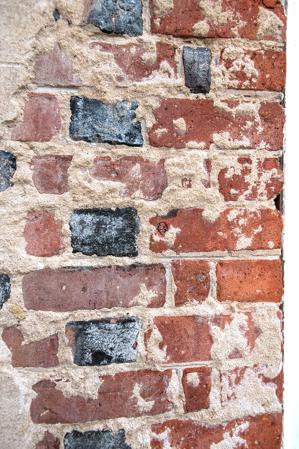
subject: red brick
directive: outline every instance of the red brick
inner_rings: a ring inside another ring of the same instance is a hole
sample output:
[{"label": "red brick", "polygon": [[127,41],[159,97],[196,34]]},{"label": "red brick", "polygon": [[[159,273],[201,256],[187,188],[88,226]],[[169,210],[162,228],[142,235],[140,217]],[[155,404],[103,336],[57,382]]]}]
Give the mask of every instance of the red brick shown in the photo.
[{"label": "red brick", "polygon": [[153,328],[148,331],[145,336],[146,344],[149,353],[149,357],[157,361],[158,356],[163,361],[169,363],[177,363],[209,360],[212,342],[208,321],[202,318],[195,316],[178,316],[173,317],[154,317]]},{"label": "red brick", "polygon": [[[196,421],[175,419],[152,425],[152,431],[157,435],[152,437],[151,444],[151,449],[210,449],[217,445],[229,448],[264,449],[281,449],[282,423],[282,415],[278,414],[266,414],[254,417],[248,417],[226,423],[222,425],[203,425]],[[236,447],[236,441],[238,442]]]},{"label": "red brick", "polygon": [[[220,374],[220,383],[221,401],[222,407],[230,406],[230,408],[237,407],[243,403],[246,394],[251,395],[251,392],[258,389],[259,393],[258,397],[254,400],[258,409],[261,406],[265,407],[265,404],[269,402],[276,395],[279,402],[282,403],[282,373],[274,377],[269,377],[264,374],[265,366],[257,366],[251,367],[245,366],[219,372]],[[252,403],[252,399],[248,402]]]},{"label": "red brick", "polygon": [[57,366],[59,362],[57,355],[58,351],[58,339],[57,335],[52,335],[41,340],[31,342],[26,344],[21,330],[17,326],[13,326],[4,329],[2,333],[2,338],[11,352],[12,356],[12,365],[15,367],[43,367],[45,368]]},{"label": "red brick", "polygon": [[34,184],[39,193],[58,194],[63,194],[69,190],[68,179],[68,170],[72,160],[72,156],[68,156],[46,155],[48,156],[34,157],[32,161],[33,176],[32,177]]},{"label": "red brick", "polygon": [[[173,5],[168,8],[161,8],[161,2],[158,0],[150,0],[151,14],[151,29],[153,33],[171,34],[177,36],[190,37],[188,36],[225,38],[238,37],[248,39],[255,39],[260,38],[278,41],[285,39],[285,13],[280,1],[274,3],[274,0],[226,0],[221,2],[217,1],[212,4],[203,0],[173,0]],[[268,27],[263,31],[264,23],[259,23],[266,20],[265,13],[274,17],[279,25],[272,27]],[[265,7],[274,7],[270,11]]]},{"label": "red brick", "polygon": [[53,256],[59,254],[64,247],[61,232],[61,222],[56,220],[52,213],[44,211],[30,211],[27,216],[27,221],[24,230],[24,236],[27,244],[26,249],[27,254],[40,257]]},{"label": "red brick", "polygon": [[59,45],[56,44],[52,50],[48,52],[40,54],[37,56],[35,64],[35,83],[40,85],[55,86],[79,86],[81,83],[79,78],[73,74],[73,66],[71,61],[69,57],[60,49]]},{"label": "red brick", "polygon": [[46,431],[42,440],[36,444],[35,449],[60,449],[60,443],[59,439],[53,436],[50,432]]},{"label": "red brick", "polygon": [[254,250],[261,249],[273,249],[280,248],[281,244],[282,219],[280,213],[275,209],[261,209],[254,211],[250,211],[243,209],[227,209],[222,212],[214,219],[206,217],[203,209],[195,209],[191,208],[172,211],[167,216],[154,217],[150,219],[150,223],[156,228],[153,232],[151,238],[150,247],[153,252],[160,253],[167,250],[171,250],[177,253],[221,251],[239,250],[248,249]]},{"label": "red brick", "polygon": [[277,91],[279,92],[284,90],[286,73],[286,54],[284,51],[270,50],[260,50],[238,49],[234,47],[230,47],[222,49],[219,64],[221,78],[221,82],[228,88],[235,89],[258,90]]},{"label": "red brick", "polygon": [[211,389],[211,369],[208,367],[201,367],[197,368],[188,368],[183,371],[182,381],[185,398],[185,412],[191,412],[209,408],[210,401],[209,397]]},{"label": "red brick", "polygon": [[172,272],[176,288],[175,297],[175,305],[178,306],[190,303],[191,305],[194,301],[201,303],[208,297],[210,286],[210,277],[209,272],[210,270],[208,262],[199,260],[179,260],[172,263]]},{"label": "red brick", "polygon": [[217,263],[217,297],[219,301],[245,301],[280,302],[281,300],[283,291],[282,286],[282,269],[280,260],[228,260]]},{"label": "red brick", "polygon": [[[123,72],[126,79],[139,82],[145,80],[149,80],[155,77],[156,73],[163,77],[172,78],[176,77],[177,71],[175,57],[175,49],[171,44],[160,42],[156,43],[155,50],[147,43],[137,44],[118,45],[95,41],[90,44],[90,48],[96,48],[103,52],[107,52],[112,54],[115,62]],[[121,81],[118,76],[118,81]]]},{"label": "red brick", "polygon": [[59,312],[83,309],[97,309],[117,307],[132,307],[136,306],[161,307],[165,302],[166,288],[165,267],[158,265],[133,265],[125,267],[116,266],[100,267],[95,269],[63,268],[56,270],[46,269],[29,273],[23,277],[23,295],[25,304],[28,309]]},{"label": "red brick", "polygon": [[171,370],[161,371],[140,370],[119,373],[112,375],[101,376],[99,379],[101,383],[98,390],[98,397],[94,399],[82,397],[78,395],[74,396],[64,395],[63,392],[56,387],[57,382],[47,380],[43,380],[34,385],[33,388],[37,395],[31,404],[31,416],[34,423],[56,424],[57,423],[76,423],[123,417],[134,417],[146,415],[154,415],[166,412],[173,409],[173,404],[168,396],[167,389],[171,380],[172,374]]},{"label": "red brick", "polygon": [[23,122],[14,129],[12,135],[12,139],[25,142],[32,141],[44,142],[49,141],[58,133],[61,127],[61,119],[57,100],[55,95],[30,93],[26,101],[24,111]]},{"label": "red brick", "polygon": [[283,174],[278,159],[271,158],[267,158],[263,160],[253,160],[248,157],[241,157],[226,164],[226,167],[220,170],[218,174],[219,190],[226,201],[249,200],[269,200],[273,199],[281,192],[283,185]]},{"label": "red brick", "polygon": [[167,175],[164,166],[164,159],[157,162],[152,162],[141,157],[133,156],[124,157],[114,160],[111,157],[107,156],[105,157],[96,157],[91,171],[91,175],[98,180],[107,180],[121,183],[125,185],[124,195],[131,196],[139,196],[144,199],[153,200],[160,198],[168,184],[167,181]]},{"label": "red brick", "polygon": [[[237,149],[256,148],[271,150],[282,149],[283,141],[284,111],[278,102],[250,100],[243,101],[237,100],[224,100],[217,105],[210,99],[195,99],[169,98],[163,100],[158,108],[154,110],[155,123],[149,131],[150,144],[156,147],[173,147],[178,149],[185,148],[188,144],[192,146],[196,143],[201,149],[208,150],[213,143],[219,149],[227,148]],[[182,129],[175,125],[179,119],[186,123]]]},{"label": "red brick", "polygon": [[[212,319],[211,324],[213,331],[214,343],[217,347],[217,349],[214,344],[214,355],[215,359],[228,360],[242,359],[249,356],[256,346],[256,342],[262,331],[256,323],[254,315],[250,312],[245,312],[243,313],[238,313],[216,316]],[[225,339],[226,347],[224,348],[222,344],[223,339]]]}]

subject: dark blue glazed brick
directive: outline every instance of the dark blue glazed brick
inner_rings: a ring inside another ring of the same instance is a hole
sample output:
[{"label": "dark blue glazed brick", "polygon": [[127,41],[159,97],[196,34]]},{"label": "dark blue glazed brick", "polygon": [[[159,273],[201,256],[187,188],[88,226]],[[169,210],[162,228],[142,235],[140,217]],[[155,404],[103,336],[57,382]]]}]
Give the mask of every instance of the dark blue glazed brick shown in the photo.
[{"label": "dark blue glazed brick", "polygon": [[4,304],[10,297],[11,290],[11,286],[10,277],[6,274],[1,273],[0,276],[0,309],[2,308]]},{"label": "dark blue glazed brick", "polygon": [[6,190],[13,185],[13,184],[11,180],[16,170],[16,159],[14,155],[12,153],[4,151],[0,151],[0,190],[1,192]]},{"label": "dark blue glazed brick", "polygon": [[207,48],[198,48],[184,47],[183,52],[183,60],[185,79],[185,85],[189,88],[192,93],[209,93],[211,84],[211,72],[210,68],[211,60],[211,51]]},{"label": "dark blue glazed brick", "polygon": [[119,257],[127,256],[134,257],[138,255],[136,237],[139,231],[139,221],[136,209],[131,208],[114,209],[83,209],[74,211],[70,219],[71,241],[73,252],[81,252],[86,255],[91,255],[106,256],[111,255]]},{"label": "dark blue glazed brick", "polygon": [[66,325],[67,332],[73,342],[74,363],[80,366],[103,365],[108,365],[114,363],[127,363],[136,361],[137,353],[136,349],[137,345],[137,339],[139,331],[139,324],[136,318],[127,318],[129,319],[109,320],[99,320],[71,322]]},{"label": "dark blue glazed brick", "polygon": [[143,146],[143,141],[141,123],[136,120],[136,115],[135,111],[139,104],[135,101],[130,102],[126,101],[122,101],[115,104],[107,104],[95,99],[89,99],[84,97],[74,96],[71,99],[71,111],[72,113],[70,127],[70,136],[75,140],[81,140],[89,142],[104,142],[112,144],[124,144],[132,146]]},{"label": "dark blue glazed brick", "polygon": [[109,430],[93,431],[80,432],[74,430],[66,434],[64,438],[64,449],[132,449],[125,441],[125,431],[122,429],[114,432]]},{"label": "dark blue glazed brick", "polygon": [[142,4],[141,0],[93,0],[88,19],[88,23],[90,23],[101,29],[104,33],[126,34],[130,36],[135,36],[142,35],[143,28],[142,13]]}]

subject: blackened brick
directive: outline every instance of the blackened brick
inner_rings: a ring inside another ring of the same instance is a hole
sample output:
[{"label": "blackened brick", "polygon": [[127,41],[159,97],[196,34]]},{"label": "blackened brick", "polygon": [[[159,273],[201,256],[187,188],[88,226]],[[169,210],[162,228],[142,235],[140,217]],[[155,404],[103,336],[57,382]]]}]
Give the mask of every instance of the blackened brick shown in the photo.
[{"label": "blackened brick", "polygon": [[123,429],[120,430],[115,432],[109,430],[95,431],[80,432],[75,430],[71,432],[66,434],[64,438],[64,449],[132,449],[125,441],[125,433]]},{"label": "blackened brick", "polygon": [[107,365],[113,363],[124,363],[136,361],[137,353],[136,349],[137,345],[137,339],[139,331],[139,324],[136,318],[129,318],[117,320],[113,319],[109,320],[100,320],[71,322],[67,324],[66,329],[67,334],[74,353],[74,363],[80,366],[99,365]]},{"label": "blackened brick", "polygon": [[183,61],[185,77],[185,83],[192,93],[202,93],[206,94],[210,91],[211,77],[210,67],[211,59],[211,51],[207,48],[198,48],[184,47],[183,52]]},{"label": "blackened brick", "polygon": [[141,0],[93,0],[88,19],[88,23],[90,23],[101,29],[101,31],[108,33],[122,34],[126,34],[130,36],[134,36],[141,35],[143,30],[142,11],[142,4]]},{"label": "blackened brick", "polygon": [[16,168],[16,159],[14,155],[12,153],[4,151],[0,151],[0,190],[1,192],[6,190],[13,185],[12,181],[11,180],[15,172]]},{"label": "blackened brick", "polygon": [[136,115],[135,111],[139,104],[135,101],[130,102],[126,101],[122,101],[115,104],[107,104],[99,100],[76,96],[73,96],[70,103],[72,115],[70,125],[70,136],[75,140],[82,140],[88,142],[104,142],[112,144],[124,144],[132,146],[143,146],[143,140],[140,122],[136,120]]},{"label": "blackened brick", "polygon": [[4,273],[0,274],[0,309],[2,308],[4,303],[9,299],[11,291],[11,286],[10,277],[6,274],[2,274]]},{"label": "blackened brick", "polygon": [[104,256],[111,255],[119,257],[125,256],[134,257],[138,254],[136,242],[136,236],[139,231],[139,221],[136,210],[133,208],[114,209],[90,209],[76,210],[72,215],[70,221],[70,227],[72,235],[71,241],[73,252],[81,252],[87,255],[93,255]]}]

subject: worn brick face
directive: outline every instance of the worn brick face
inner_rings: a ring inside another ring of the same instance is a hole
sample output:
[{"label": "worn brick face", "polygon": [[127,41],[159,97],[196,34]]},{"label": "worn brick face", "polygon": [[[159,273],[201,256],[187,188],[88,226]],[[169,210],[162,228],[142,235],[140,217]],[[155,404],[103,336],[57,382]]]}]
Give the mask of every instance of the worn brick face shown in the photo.
[{"label": "worn brick face", "polygon": [[[171,34],[177,36],[186,37],[197,36],[195,37],[232,38],[239,38],[252,39],[261,38],[280,41],[284,39],[285,33],[285,18],[283,6],[280,1],[275,4],[270,5],[260,0],[227,0],[224,2],[215,1],[212,6],[209,2],[202,0],[173,0],[168,7],[163,8],[159,0],[150,0],[151,12],[151,30],[155,33]],[[262,20],[272,22],[272,27],[268,24],[263,26]]]},{"label": "worn brick face", "polygon": [[282,226],[281,215],[277,210],[267,209],[260,209],[256,211],[248,211],[244,209],[227,209],[215,218],[206,217],[203,210],[199,209],[182,209],[169,214],[168,216],[151,218],[150,222],[155,228],[152,234],[151,243],[151,250],[157,253],[165,251],[169,249],[178,253],[220,251],[251,249],[268,249],[279,248],[281,244],[281,234]]},{"label": "worn brick face", "polygon": [[185,412],[192,412],[200,410],[209,408],[210,401],[209,400],[209,396],[211,389],[211,369],[208,367],[202,367],[198,368],[190,368],[183,371],[182,381],[185,398]]},{"label": "worn brick face", "polygon": [[81,83],[79,78],[74,74],[73,67],[72,63],[69,57],[60,49],[59,45],[56,44],[53,49],[48,52],[40,54],[37,56],[35,64],[35,82],[40,85],[59,86],[79,86]]},{"label": "worn brick face", "polygon": [[72,156],[58,156],[47,155],[49,156],[34,157],[32,161],[32,167],[33,173],[32,178],[33,182],[39,193],[56,194],[63,194],[69,190],[68,177],[68,170],[72,160]]},{"label": "worn brick face", "polygon": [[104,256],[111,255],[119,257],[124,256],[135,257],[138,253],[136,239],[139,229],[139,222],[136,209],[132,208],[125,208],[123,209],[100,209],[78,210],[73,213],[70,220],[70,228],[72,236],[71,244],[74,252],[81,252],[87,255],[93,255]]},{"label": "worn brick face", "polygon": [[177,68],[175,58],[175,48],[170,44],[163,42],[157,42],[155,46],[144,43],[140,44],[117,45],[99,41],[92,41],[90,47],[96,49],[101,58],[105,53],[109,53],[113,55],[113,60],[121,70],[123,74],[117,77],[118,81],[122,82],[126,80],[141,82],[164,78],[169,79],[175,79],[177,72]]},{"label": "worn brick face", "polygon": [[219,190],[223,197],[227,201],[237,201],[242,199],[251,201],[258,200],[270,200],[275,198],[281,192],[283,185],[283,174],[278,159],[270,158],[254,160],[248,157],[240,157],[237,159],[231,159],[229,163],[225,163],[226,167],[221,169],[218,174]]},{"label": "worn brick face", "polygon": [[53,256],[59,254],[64,248],[61,232],[61,224],[52,213],[45,211],[32,211],[27,214],[27,219],[24,231],[24,236],[27,244],[26,249],[27,254],[40,257],[44,257]]},{"label": "worn brick face", "polygon": [[146,342],[150,357],[154,360],[158,358],[162,361],[170,363],[177,363],[199,361],[205,361],[210,359],[210,353],[212,342],[208,322],[203,318],[195,316],[182,316],[178,317],[154,317],[153,328],[148,331],[146,337]]},{"label": "worn brick face", "polygon": [[57,438],[53,435],[50,432],[46,431],[42,440],[38,442],[36,446],[35,445],[35,449],[60,449],[60,443],[59,438]]},{"label": "worn brick face", "polygon": [[219,63],[219,67],[221,78],[221,82],[225,87],[233,89],[261,90],[274,91],[284,91],[286,71],[286,55],[284,51],[270,50],[261,50],[237,49],[234,47],[227,47],[222,49]]},{"label": "worn brick face", "polygon": [[183,60],[185,79],[185,83],[192,93],[202,93],[204,94],[209,93],[210,89],[211,81],[211,73],[210,69],[211,59],[211,53],[209,49],[205,48],[199,48],[183,47]]},{"label": "worn brick face", "polygon": [[[260,102],[248,101],[242,103],[238,100],[229,101],[223,100],[216,104],[210,99],[167,98],[163,100],[158,108],[154,110],[155,122],[149,131],[150,144],[156,147],[165,147],[184,148],[188,145],[207,150],[213,145],[220,148],[237,148],[241,149],[252,148],[261,148],[269,150],[278,150],[282,148],[283,142],[283,133],[284,117],[283,110],[279,103],[267,101]],[[185,125],[179,129],[176,125],[178,119]]]},{"label": "worn brick face", "polygon": [[56,366],[59,364],[57,353],[58,353],[58,339],[57,335],[52,335],[41,340],[28,343],[24,343],[24,337],[19,327],[13,326],[11,327],[5,328],[2,334],[2,338],[11,352],[12,356],[12,365],[15,367],[42,367],[46,368]]},{"label": "worn brick face", "polygon": [[161,265],[132,265],[125,267],[118,266],[102,267],[96,269],[86,268],[80,269],[73,268],[54,270],[46,269],[26,274],[23,279],[23,295],[25,304],[28,309],[46,311],[54,311],[58,312],[85,309],[100,309],[118,307],[126,308],[135,306],[160,307],[165,303],[166,287],[165,268]]},{"label": "worn brick face", "polygon": [[87,399],[79,395],[66,397],[60,389],[56,387],[57,383],[47,380],[43,380],[34,385],[33,388],[37,395],[31,404],[31,416],[34,423],[45,423],[49,424],[60,423],[76,423],[123,417],[133,417],[147,415],[154,415],[166,412],[173,408],[173,404],[168,396],[167,390],[172,376],[171,370],[161,371],[141,370],[143,371],[129,371],[100,377],[100,384],[98,392],[98,397],[95,399]]},{"label": "worn brick face", "polygon": [[75,96],[71,98],[71,111],[72,113],[70,125],[70,135],[73,140],[82,140],[88,142],[106,142],[112,144],[124,144],[132,146],[142,146],[143,140],[140,122],[136,120],[136,115],[135,111],[139,104],[135,101],[130,102],[124,101],[114,104],[107,104],[95,99],[91,99],[83,97]]},{"label": "worn brick face", "polygon": [[[166,449],[166,447],[173,449],[209,449],[214,445],[227,445],[229,447],[235,444],[234,441],[240,441],[243,446],[249,449],[254,449],[258,447],[262,449],[279,449],[281,445],[282,419],[280,414],[267,414],[254,417],[247,417],[242,420],[232,421],[224,425],[212,426],[205,426],[190,420],[171,420],[161,424],[152,425],[152,431],[157,435],[152,437],[151,444],[151,449]],[[167,433],[167,438],[164,444],[162,433]]]},{"label": "worn brick face", "polygon": [[210,269],[209,265],[206,261],[190,260],[180,260],[172,262],[172,272],[176,289],[174,297],[176,306],[187,304],[200,303],[208,297],[210,286],[210,274],[209,276]]},{"label": "worn brick face", "polygon": [[40,142],[47,142],[57,135],[61,127],[61,118],[57,99],[54,95],[48,94],[30,93],[25,103],[23,121],[21,124],[17,125],[12,134],[12,140],[27,142],[33,141]]},{"label": "worn brick face", "polygon": [[105,180],[112,181],[124,184],[124,195],[126,196],[141,197],[148,200],[155,200],[161,197],[167,186],[167,176],[164,165],[164,160],[154,162],[138,157],[124,157],[113,161],[109,156],[105,157],[99,157],[95,158],[93,166],[91,170],[91,175],[98,180]]},{"label": "worn brick face", "polygon": [[221,301],[263,301],[270,302],[268,301],[280,302],[282,297],[282,268],[280,260],[228,260],[217,263],[217,298]]},{"label": "worn brick face", "polygon": [[137,361],[137,339],[139,331],[139,322],[134,318],[120,320],[104,320],[84,322],[72,322],[67,324],[66,329],[67,335],[73,350],[75,364],[83,366],[94,365],[107,365],[113,363],[125,363]]}]

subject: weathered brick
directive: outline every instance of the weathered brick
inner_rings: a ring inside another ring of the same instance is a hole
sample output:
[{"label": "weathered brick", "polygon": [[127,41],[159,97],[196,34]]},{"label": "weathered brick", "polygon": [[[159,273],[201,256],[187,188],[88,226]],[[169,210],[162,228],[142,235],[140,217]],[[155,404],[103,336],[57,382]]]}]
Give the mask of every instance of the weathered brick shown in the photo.
[{"label": "weathered brick", "polygon": [[73,66],[71,61],[69,57],[62,51],[60,47],[56,44],[53,49],[48,52],[39,54],[36,59],[35,64],[35,83],[40,85],[55,86],[78,86],[81,84],[80,80],[77,76],[73,74]]},{"label": "weathered brick", "polygon": [[[161,101],[160,106],[154,110],[155,123],[149,130],[149,137],[151,145],[158,147],[173,147],[179,149],[189,146],[207,150],[213,145],[221,149],[231,148],[235,149],[258,148],[270,150],[280,150],[283,145],[283,137],[284,115],[283,109],[278,102],[248,100],[240,102],[239,100],[220,100],[216,103],[211,99],[194,99],[168,98]],[[176,124],[179,119],[182,124],[179,129]]]},{"label": "weathered brick", "polygon": [[72,156],[46,155],[48,156],[35,157],[32,159],[32,163],[33,177],[32,175],[33,182],[39,193],[56,194],[63,194],[69,190],[68,179],[68,170],[72,160]]},{"label": "weathered brick", "polygon": [[252,367],[244,366],[226,370],[222,370],[220,373],[220,394],[222,407],[225,407],[230,409],[243,407],[245,413],[251,413],[253,403],[250,392],[255,391],[258,393],[254,401],[255,408],[257,411],[262,409],[268,404],[274,404],[277,406],[281,400],[282,386],[282,375],[274,376],[265,375],[265,371],[267,371],[267,367],[265,366],[256,366]]},{"label": "weathered brick", "polygon": [[132,146],[143,146],[143,141],[141,123],[137,121],[135,111],[139,104],[135,101],[130,102],[126,101],[119,102],[115,104],[106,104],[98,100],[83,97],[73,96],[70,103],[72,112],[70,126],[70,135],[73,140],[83,140],[87,142],[106,142],[112,144],[124,144]]},{"label": "weathered brick", "polygon": [[209,360],[211,356],[210,352],[212,343],[208,321],[197,316],[178,316],[173,317],[155,317],[153,323],[153,327],[147,332],[145,337],[147,350],[150,358],[156,362],[161,361],[169,363],[178,363]]},{"label": "weathered brick", "polygon": [[138,253],[136,241],[136,237],[139,231],[139,219],[137,215],[136,209],[130,207],[121,209],[83,209],[74,211],[70,219],[71,241],[73,252],[81,252],[87,255],[94,255],[102,256],[113,255],[119,257],[125,256],[132,257],[137,256]]},{"label": "weathered brick", "polygon": [[125,431],[122,429],[114,432],[110,430],[92,431],[81,432],[74,430],[66,434],[64,438],[64,449],[85,449],[89,448],[96,449],[131,449],[131,446],[128,445],[125,440]]},{"label": "weathered brick", "polygon": [[12,133],[12,139],[18,141],[25,141],[23,142],[31,141],[46,142],[51,140],[59,131],[61,127],[61,121],[58,103],[56,97],[53,95],[41,93],[30,93],[27,98],[24,110],[23,122],[15,127]]},{"label": "weathered brick", "polygon": [[0,192],[6,191],[9,187],[13,186],[12,178],[16,170],[16,159],[15,157],[12,153],[0,150]]},{"label": "weathered brick", "polygon": [[234,89],[258,90],[277,91],[283,91],[285,86],[286,68],[286,55],[285,51],[271,50],[254,50],[231,47],[225,47],[221,52],[219,63],[217,70],[219,74],[221,84],[227,88]]},{"label": "weathered brick", "polygon": [[251,211],[243,209],[227,209],[222,212],[216,217],[211,219],[203,209],[191,209],[172,210],[168,215],[160,217],[154,217],[150,219],[150,223],[156,228],[153,232],[151,238],[150,247],[153,252],[159,253],[168,250],[172,250],[178,253],[220,251],[224,251],[248,249],[254,250],[259,249],[273,249],[280,248],[281,244],[282,220],[281,214],[275,209],[260,209],[255,211]]},{"label": "weathered brick", "polygon": [[24,343],[24,338],[20,329],[16,326],[12,326],[4,329],[2,333],[2,338],[11,352],[12,358],[12,366],[17,367],[43,367],[45,368],[57,366],[59,362],[57,354],[58,352],[58,335],[52,335],[41,340],[35,341],[28,343]]},{"label": "weathered brick", "polygon": [[283,290],[282,285],[282,268],[280,260],[228,260],[217,263],[217,299],[221,301],[246,301],[281,302]]},{"label": "weathered brick", "polygon": [[59,254],[64,248],[61,231],[61,222],[55,219],[55,217],[52,213],[45,211],[30,211],[27,215],[27,219],[24,231],[24,237],[27,243],[26,248],[27,254],[40,257],[44,257],[53,256]]},{"label": "weathered brick", "polygon": [[132,307],[136,306],[157,307],[163,306],[165,302],[166,289],[165,268],[161,265],[133,265],[124,267],[118,266],[100,267],[95,269],[89,268],[64,268],[56,270],[46,269],[26,274],[23,279],[23,297],[27,309],[58,312],[85,309],[98,309],[118,307]]},{"label": "weathered brick", "polygon": [[225,2],[217,1],[212,4],[208,1],[204,0],[175,0],[168,2],[166,7],[160,0],[150,0],[151,14],[151,30],[155,33],[171,34],[176,36],[189,37],[193,36],[198,37],[231,38],[238,37],[248,39],[265,39],[279,41],[285,39],[285,16],[284,9],[280,0],[274,5],[269,6],[261,0],[226,0]]},{"label": "weathered brick", "polygon": [[210,68],[211,60],[211,51],[207,48],[201,48],[199,47],[195,48],[187,47],[183,47],[183,62],[185,78],[185,85],[189,88],[192,93],[202,93],[204,94],[209,93],[210,89],[211,81],[211,72]]},{"label": "weathered brick", "polygon": [[143,30],[142,9],[142,4],[141,0],[93,0],[91,6],[88,17],[87,22],[92,24],[99,28],[105,33],[124,34],[131,36],[135,36],[142,35]]},{"label": "weathered brick", "polygon": [[130,156],[124,157],[114,160],[108,156],[104,157],[97,156],[94,161],[94,164],[90,172],[93,177],[99,180],[105,180],[114,181],[119,183],[123,183],[125,187],[124,191],[124,195],[131,196],[139,196],[148,200],[154,200],[160,198],[167,185],[167,176],[163,159],[157,162],[153,162],[137,156]]},{"label": "weathered brick", "polygon": [[178,306],[186,304],[190,304],[204,301],[208,297],[210,286],[210,277],[209,272],[210,270],[208,262],[199,260],[180,260],[172,262],[172,272],[176,288],[175,295],[175,305]]},{"label": "weathered brick", "polygon": [[35,449],[60,449],[60,443],[59,438],[57,438],[53,435],[50,432],[46,431],[42,440],[36,444]]},{"label": "weathered brick", "polygon": [[281,192],[283,185],[283,172],[280,167],[279,160],[274,158],[268,158],[261,160],[253,160],[249,157],[240,157],[236,159],[230,158],[229,162],[224,163],[225,167],[220,170],[218,174],[219,190],[226,201],[249,200],[270,200],[275,198]]},{"label": "weathered brick", "polygon": [[71,322],[66,325],[66,333],[73,351],[74,357],[74,363],[81,366],[96,365],[106,365],[114,363],[122,363],[135,362],[137,358],[137,339],[139,331],[139,324],[137,318],[129,318],[127,319],[113,319]]},{"label": "weathered brick", "polygon": [[11,283],[10,278],[7,274],[1,273],[0,274],[0,310],[1,310],[5,302],[10,298],[11,290]]},{"label": "weathered brick", "polygon": [[34,423],[44,423],[48,424],[63,423],[76,423],[123,417],[132,417],[164,413],[172,409],[174,405],[170,394],[167,390],[171,381],[172,375],[171,370],[159,371],[142,370],[123,372],[112,375],[100,376],[99,381],[98,397],[94,399],[78,396],[64,395],[62,390],[55,387],[58,382],[43,380],[34,385],[33,390],[38,394],[31,402],[31,416]]},{"label": "weathered brick", "polygon": [[201,367],[197,368],[190,368],[183,370],[182,381],[185,399],[185,412],[191,412],[209,408],[210,402],[209,397],[211,389],[211,368],[207,367]]},{"label": "weathered brick", "polygon": [[101,55],[108,52],[113,55],[113,59],[123,73],[123,76],[118,76],[116,80],[121,81],[127,80],[140,82],[144,80],[148,81],[156,78],[161,79],[161,77],[170,79],[174,79],[177,74],[177,68],[175,58],[175,48],[170,44],[162,42],[157,42],[154,47],[144,42],[141,44],[130,44],[122,45],[112,44],[105,42],[97,41],[93,41],[90,45],[91,48],[95,48],[99,50]]},{"label": "weathered brick", "polygon": [[157,435],[152,437],[151,444],[151,449],[209,449],[217,446],[231,448],[239,446],[248,449],[281,449],[282,423],[282,415],[278,414],[266,414],[253,417],[247,417],[220,425],[203,425],[196,421],[175,419],[152,425],[152,431]]}]

